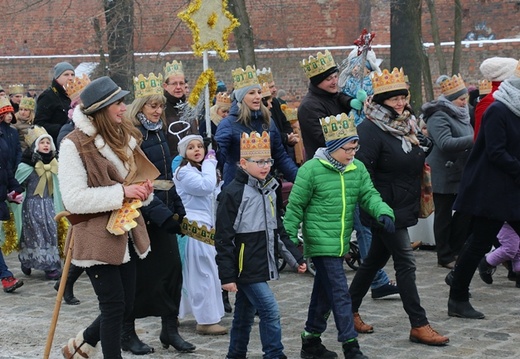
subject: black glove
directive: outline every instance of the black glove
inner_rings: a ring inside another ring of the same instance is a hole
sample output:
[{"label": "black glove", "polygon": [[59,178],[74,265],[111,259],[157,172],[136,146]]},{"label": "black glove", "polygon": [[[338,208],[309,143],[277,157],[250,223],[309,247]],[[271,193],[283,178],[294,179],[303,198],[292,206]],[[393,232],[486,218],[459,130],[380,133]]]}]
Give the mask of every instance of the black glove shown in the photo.
[{"label": "black glove", "polygon": [[342,108],[342,112],[345,112],[348,116],[348,114],[352,108],[351,105],[351,103],[352,97],[349,96],[341,92],[338,95],[337,101]]},{"label": "black glove", "polygon": [[394,233],[395,231],[395,225],[391,217],[390,217],[386,215],[382,215],[378,218],[378,222],[383,226],[385,231],[389,233]]},{"label": "black glove", "polygon": [[204,137],[203,139],[203,143],[206,150],[207,150],[207,149],[212,142],[212,138],[210,137]]},{"label": "black glove", "polygon": [[181,227],[179,222],[172,217],[170,217],[163,223],[162,228],[168,232],[174,234],[182,234],[181,231]]}]

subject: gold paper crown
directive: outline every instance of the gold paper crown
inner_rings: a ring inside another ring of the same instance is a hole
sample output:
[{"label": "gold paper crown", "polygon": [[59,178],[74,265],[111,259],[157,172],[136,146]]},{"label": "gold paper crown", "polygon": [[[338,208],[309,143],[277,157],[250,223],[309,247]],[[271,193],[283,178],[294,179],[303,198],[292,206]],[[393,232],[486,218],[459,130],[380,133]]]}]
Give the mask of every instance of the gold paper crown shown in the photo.
[{"label": "gold paper crown", "polygon": [[263,82],[262,84],[261,82],[261,94],[262,98],[269,97],[271,96],[271,92],[269,88],[269,84],[267,82]]},{"label": "gold paper crown", "polygon": [[290,108],[285,104],[283,104],[280,106],[288,122],[294,122],[298,120],[297,115],[297,108]]},{"label": "gold paper crown", "polygon": [[150,96],[155,95],[162,95],[163,93],[162,82],[163,84],[163,78],[162,74],[157,75],[150,73],[147,79],[143,74],[139,74],[138,77],[134,77],[133,81],[134,87],[134,92],[135,98],[141,98]]},{"label": "gold paper crown", "polygon": [[71,81],[68,81],[65,88],[68,96],[71,100],[72,101],[78,100],[83,89],[91,82],[87,74],[84,73],[81,77],[77,76]]},{"label": "gold paper crown", "polygon": [[257,68],[257,75],[259,83],[263,83],[266,82],[269,84],[274,81],[273,74],[272,76],[271,68],[265,68],[265,66],[262,70],[258,70]]},{"label": "gold paper crown", "polygon": [[232,75],[233,79],[234,87],[235,90],[254,85],[259,85],[259,83],[254,65],[252,68],[249,64],[245,70],[241,68],[238,68],[232,71]]},{"label": "gold paper crown", "polygon": [[42,135],[45,135],[49,133],[45,130],[45,128],[38,126],[32,126],[34,127],[30,127],[27,131],[27,133],[24,137],[24,140],[27,145],[30,146]]},{"label": "gold paper crown", "polygon": [[9,94],[13,95],[14,94],[22,94],[25,92],[23,84],[12,84],[14,85],[9,85]]},{"label": "gold paper crown", "polygon": [[328,50],[325,50],[325,53],[318,52],[316,58],[311,55],[307,61],[305,59],[301,62],[301,66],[303,69],[307,77],[310,78],[320,74],[333,67],[336,66],[335,62],[331,54]]},{"label": "gold paper crown", "polygon": [[324,118],[320,118],[320,122],[325,139],[326,143],[327,142],[340,139],[353,136],[357,136],[357,132],[353,116],[348,116],[344,113],[333,116],[329,116]]},{"label": "gold paper crown", "polygon": [[515,76],[519,78],[520,78],[520,60],[517,64],[517,66],[514,72],[514,76]]},{"label": "gold paper crown", "polygon": [[23,97],[20,102],[19,108],[22,109],[27,109],[33,111],[34,111],[35,107],[35,102],[34,98],[30,97]]},{"label": "gold paper crown", "polygon": [[2,115],[9,112],[14,112],[14,109],[10,101],[7,97],[0,97],[0,115]]},{"label": "gold paper crown", "polygon": [[486,79],[479,81],[478,85],[479,93],[480,96],[488,94],[492,91],[492,82]]},{"label": "gold paper crown", "polygon": [[167,79],[171,76],[175,75],[179,75],[184,76],[182,61],[177,62],[175,59],[171,64],[167,62],[164,68],[164,73],[165,79]]},{"label": "gold paper crown", "polygon": [[440,83],[441,91],[443,95],[448,96],[456,93],[464,89],[465,89],[465,84],[460,74],[456,75],[453,75],[452,78],[447,79]]},{"label": "gold paper crown", "polygon": [[270,143],[270,139],[269,134],[265,131],[263,131],[261,136],[257,131],[252,131],[249,136],[247,133],[242,133],[240,147],[240,158],[263,157],[271,157]]},{"label": "gold paper crown", "polygon": [[220,107],[228,107],[228,109],[231,105],[231,98],[228,94],[224,92],[221,92],[216,95],[216,104]]},{"label": "gold paper crown", "polygon": [[37,88],[35,84],[29,84],[28,86],[28,90],[37,90]]},{"label": "gold paper crown", "polygon": [[398,90],[407,89],[405,77],[403,69],[394,68],[391,73],[386,69],[383,70],[381,74],[374,72],[371,80],[372,82],[374,94],[378,94]]}]

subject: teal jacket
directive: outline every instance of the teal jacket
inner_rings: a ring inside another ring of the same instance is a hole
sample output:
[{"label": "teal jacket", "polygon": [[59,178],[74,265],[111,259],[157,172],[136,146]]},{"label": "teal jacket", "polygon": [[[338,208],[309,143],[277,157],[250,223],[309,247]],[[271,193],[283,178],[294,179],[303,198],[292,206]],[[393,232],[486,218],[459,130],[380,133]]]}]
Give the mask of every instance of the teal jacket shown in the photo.
[{"label": "teal jacket", "polygon": [[292,241],[297,243],[297,235],[301,222],[304,241],[304,257],[328,256],[335,257],[342,257],[348,252],[350,239],[353,227],[353,219],[356,203],[359,203],[360,207],[376,219],[382,215],[387,215],[394,219],[393,211],[382,199],[379,193],[374,187],[369,174],[363,163],[356,159],[348,165],[342,173],[337,169],[322,155],[322,149],[318,149],[314,158],[306,162],[299,170],[290,194],[287,209],[284,218],[284,226]]}]

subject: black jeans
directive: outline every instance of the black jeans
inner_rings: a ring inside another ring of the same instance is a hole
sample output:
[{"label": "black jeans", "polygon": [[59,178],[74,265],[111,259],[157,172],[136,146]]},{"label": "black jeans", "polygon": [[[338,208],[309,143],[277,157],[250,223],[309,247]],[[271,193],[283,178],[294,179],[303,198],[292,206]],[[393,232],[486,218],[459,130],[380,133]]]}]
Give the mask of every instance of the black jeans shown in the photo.
[{"label": "black jeans", "polygon": [[[495,240],[498,233],[504,224],[504,220],[498,220],[485,217],[474,216],[472,222],[472,233],[463,248],[458,259],[453,272],[453,281],[450,290],[450,298],[459,301],[469,301],[469,285],[480,261],[483,257],[490,249]],[[508,221],[508,223],[515,231],[520,236],[520,221]]]},{"label": "black jeans", "polygon": [[135,293],[135,261],[132,261],[118,266],[112,265],[96,265],[86,269],[99,302],[100,314],[88,328],[84,331],[84,338],[87,343],[94,346],[101,340],[102,351],[104,359],[122,359],[121,352],[120,338],[123,318],[132,312]]},{"label": "black jeans", "polygon": [[398,286],[404,309],[408,315],[412,327],[420,327],[428,324],[425,310],[421,306],[418,292],[415,281],[416,264],[407,228],[396,229],[396,233],[387,233],[380,227],[372,227],[372,232],[373,236],[371,246],[368,255],[362,263],[356,273],[350,287],[350,292],[352,300],[352,312],[358,312],[360,306],[363,298],[366,294],[377,271],[383,268],[392,255],[394,263],[394,268],[396,272],[396,281]]}]

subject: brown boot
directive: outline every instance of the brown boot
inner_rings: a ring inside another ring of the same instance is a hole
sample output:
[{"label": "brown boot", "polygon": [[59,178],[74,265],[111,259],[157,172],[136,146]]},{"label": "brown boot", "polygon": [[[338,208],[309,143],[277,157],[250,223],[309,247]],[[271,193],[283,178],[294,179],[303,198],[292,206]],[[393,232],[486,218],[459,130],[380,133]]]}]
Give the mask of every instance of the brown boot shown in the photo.
[{"label": "brown boot", "polygon": [[96,352],[96,348],[86,343],[83,337],[83,331],[82,331],[74,338],[69,339],[67,344],[62,349],[62,354],[65,359],[85,359],[92,358]]},{"label": "brown boot", "polygon": [[354,324],[355,330],[359,333],[374,333],[373,326],[370,325],[365,323],[361,318],[358,312],[354,312],[356,313],[353,313]]},{"label": "brown boot", "polygon": [[419,343],[436,346],[443,346],[449,342],[449,338],[441,335],[436,331],[428,324],[423,326],[411,329],[409,339],[413,342]]}]

